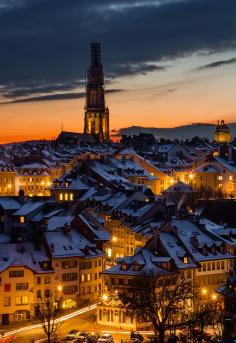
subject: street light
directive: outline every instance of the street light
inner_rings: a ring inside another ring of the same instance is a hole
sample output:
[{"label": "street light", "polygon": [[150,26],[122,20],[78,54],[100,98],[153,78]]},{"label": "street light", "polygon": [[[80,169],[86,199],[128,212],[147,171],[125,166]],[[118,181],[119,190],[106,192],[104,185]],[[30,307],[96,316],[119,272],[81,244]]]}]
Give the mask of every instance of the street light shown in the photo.
[{"label": "street light", "polygon": [[107,294],[104,293],[101,298],[102,298],[103,301],[108,301],[109,298]]},{"label": "street light", "polygon": [[58,292],[62,292],[62,286],[60,284],[57,288]]},{"label": "street light", "polygon": [[205,289],[202,289],[202,293],[203,295],[207,294],[207,289],[203,288]]},{"label": "street light", "polygon": [[217,299],[217,295],[215,294],[213,294],[212,297],[213,300],[216,300]]}]

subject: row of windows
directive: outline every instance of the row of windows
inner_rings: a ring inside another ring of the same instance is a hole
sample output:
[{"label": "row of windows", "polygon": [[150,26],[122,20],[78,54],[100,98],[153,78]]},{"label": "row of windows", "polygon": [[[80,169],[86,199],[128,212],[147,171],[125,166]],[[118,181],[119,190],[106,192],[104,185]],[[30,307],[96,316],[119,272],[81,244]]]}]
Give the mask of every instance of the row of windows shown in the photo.
[{"label": "row of windows", "polygon": [[[28,305],[29,301],[29,300],[28,296],[16,296],[15,299],[15,304],[16,306],[23,305]],[[4,305],[5,307],[10,306],[11,306],[11,297],[4,297]]]},{"label": "row of windows", "polygon": [[9,178],[5,177],[1,178],[0,176],[0,183],[9,183],[7,182],[12,183],[14,182],[14,178],[8,177]]},{"label": "row of windows", "polygon": [[101,284],[96,285],[94,286],[94,290],[92,288],[92,286],[86,286],[88,287],[83,286],[81,289],[81,294],[83,295],[87,294],[91,294],[93,291],[95,292],[101,292]]},{"label": "row of windows", "polygon": [[[51,293],[50,289],[45,289],[44,292],[44,297],[50,297]],[[41,290],[37,290],[37,298],[42,298],[42,291]]]},{"label": "row of windows", "polygon": [[195,281],[195,285],[199,287],[206,286],[213,286],[214,289],[216,286],[225,282],[225,274],[221,274],[219,275],[206,275],[201,277],[197,277]]},{"label": "row of windows", "polygon": [[[102,261],[100,258],[98,261],[94,261],[94,262],[91,261],[87,262],[83,262],[79,263],[79,268],[82,270],[86,269],[97,268],[97,267],[102,265]],[[61,265],[63,269],[73,268],[77,268],[78,267],[78,263],[77,260],[65,260],[67,261],[62,261],[62,263]],[[56,265],[57,267],[60,265]]]},{"label": "row of windows", "polygon": [[[51,283],[51,279],[50,276],[45,276],[44,279],[44,284],[50,284]],[[43,277],[38,276],[36,280],[37,284],[39,284],[43,283]]]},{"label": "row of windows", "polygon": [[9,271],[9,277],[13,278],[14,277],[24,277],[24,271],[22,270],[12,270],[14,271]]},{"label": "row of windows", "polygon": [[59,200],[64,201],[69,201],[67,200],[73,201],[74,199],[74,194],[72,193],[60,193],[59,196]]},{"label": "row of windows", "polygon": [[207,271],[218,270],[224,270],[225,268],[225,261],[215,261],[211,262],[202,262],[200,267],[198,269],[199,272]]},{"label": "row of windows", "polygon": [[[79,276],[78,277],[78,273],[64,273],[66,274],[62,274],[62,281],[73,281],[78,280]],[[81,282],[88,282],[92,281],[92,274],[90,273],[86,273],[88,274],[82,274],[81,277]],[[99,273],[95,273],[94,276],[94,280],[98,280],[96,279],[101,278],[101,275]]]}]

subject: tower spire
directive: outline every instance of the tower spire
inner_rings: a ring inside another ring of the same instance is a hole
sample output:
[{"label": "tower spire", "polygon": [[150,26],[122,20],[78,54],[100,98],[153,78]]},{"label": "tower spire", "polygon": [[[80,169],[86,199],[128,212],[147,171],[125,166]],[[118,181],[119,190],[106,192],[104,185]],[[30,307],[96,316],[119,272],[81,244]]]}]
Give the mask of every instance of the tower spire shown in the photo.
[{"label": "tower spire", "polygon": [[101,62],[101,48],[99,42],[91,42],[91,48],[90,52],[91,62],[90,66],[87,71],[86,80],[86,88],[85,109],[84,128],[84,132],[96,136],[99,141],[109,141],[109,110],[105,105],[104,82],[103,66]]}]

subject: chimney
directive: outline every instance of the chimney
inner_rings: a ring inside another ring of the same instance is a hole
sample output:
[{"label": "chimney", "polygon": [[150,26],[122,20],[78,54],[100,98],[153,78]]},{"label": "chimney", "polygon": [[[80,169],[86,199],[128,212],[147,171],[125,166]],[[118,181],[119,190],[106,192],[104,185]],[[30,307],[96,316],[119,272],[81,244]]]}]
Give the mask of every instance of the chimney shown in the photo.
[{"label": "chimney", "polygon": [[64,228],[63,230],[65,235],[68,236],[70,235],[71,229],[71,225],[69,223],[65,223]]},{"label": "chimney", "polygon": [[22,189],[20,189],[18,195],[18,199],[21,205],[23,205],[25,201],[24,190]]}]

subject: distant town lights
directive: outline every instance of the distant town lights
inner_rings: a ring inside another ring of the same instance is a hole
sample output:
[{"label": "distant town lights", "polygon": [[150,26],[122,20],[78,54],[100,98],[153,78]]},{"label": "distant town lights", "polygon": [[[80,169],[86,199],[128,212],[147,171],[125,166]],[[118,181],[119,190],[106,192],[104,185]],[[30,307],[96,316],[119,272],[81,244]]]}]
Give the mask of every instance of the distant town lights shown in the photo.
[{"label": "distant town lights", "polygon": [[217,299],[217,295],[215,294],[213,294],[212,297],[213,300],[216,300]]}]

